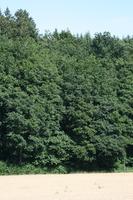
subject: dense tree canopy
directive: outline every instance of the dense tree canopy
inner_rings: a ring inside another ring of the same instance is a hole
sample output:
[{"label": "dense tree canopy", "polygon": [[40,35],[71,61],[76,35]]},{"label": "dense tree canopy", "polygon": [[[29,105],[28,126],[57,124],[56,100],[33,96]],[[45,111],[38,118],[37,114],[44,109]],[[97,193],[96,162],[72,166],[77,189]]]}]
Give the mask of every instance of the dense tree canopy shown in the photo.
[{"label": "dense tree canopy", "polygon": [[13,17],[8,8],[4,13],[0,13],[0,160],[18,165],[31,164],[42,168],[53,169],[57,169],[61,168],[67,171],[105,169],[109,170],[117,167],[117,163],[123,163],[129,166],[133,166],[133,53],[133,38],[129,37],[122,39],[111,36],[108,32],[96,34],[93,39],[89,34],[73,36],[70,31],[63,31],[59,33],[56,29],[53,33],[45,33],[43,36],[38,33],[36,26],[33,20],[25,10],[18,10]]}]

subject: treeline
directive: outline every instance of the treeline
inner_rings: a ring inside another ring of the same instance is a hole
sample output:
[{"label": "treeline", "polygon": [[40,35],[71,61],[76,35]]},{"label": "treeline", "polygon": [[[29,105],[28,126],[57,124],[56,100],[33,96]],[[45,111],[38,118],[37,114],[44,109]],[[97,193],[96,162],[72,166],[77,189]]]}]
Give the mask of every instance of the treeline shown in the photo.
[{"label": "treeline", "polygon": [[129,37],[122,39],[112,36],[108,32],[96,34],[93,38],[88,34],[75,36],[68,31],[59,32],[56,30],[52,33],[47,32],[43,35],[40,35],[33,20],[25,10],[19,10],[12,16],[8,8],[4,13],[0,12],[0,160],[9,164],[17,165],[21,166],[29,164],[49,171],[61,169],[65,172],[76,171],[85,171],[105,169],[110,170],[116,168],[121,164],[133,167],[133,38]]}]

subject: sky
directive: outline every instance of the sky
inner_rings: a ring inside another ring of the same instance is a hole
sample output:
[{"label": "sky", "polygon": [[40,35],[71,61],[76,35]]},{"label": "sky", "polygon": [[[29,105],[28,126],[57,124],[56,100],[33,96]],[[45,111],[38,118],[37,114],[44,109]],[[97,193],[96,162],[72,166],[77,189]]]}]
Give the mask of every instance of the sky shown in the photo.
[{"label": "sky", "polygon": [[125,37],[128,35],[133,36],[133,0],[0,0],[0,7],[3,12],[7,6],[13,15],[18,9],[26,9],[34,20],[41,34],[43,34],[46,30],[51,32],[58,28],[58,31],[65,30],[69,29],[73,34],[80,34],[80,33],[84,34],[88,32],[92,35],[99,32],[109,31],[113,35],[120,37]]}]

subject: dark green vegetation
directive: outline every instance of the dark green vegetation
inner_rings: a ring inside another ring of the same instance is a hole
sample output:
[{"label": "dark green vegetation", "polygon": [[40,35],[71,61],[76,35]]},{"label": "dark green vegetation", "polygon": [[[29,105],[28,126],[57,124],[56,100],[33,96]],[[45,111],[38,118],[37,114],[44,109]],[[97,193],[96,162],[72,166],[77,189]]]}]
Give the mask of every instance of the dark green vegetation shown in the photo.
[{"label": "dark green vegetation", "polygon": [[92,39],[89,34],[78,36],[74,36],[68,31],[49,33],[43,35],[39,35],[34,22],[29,16],[27,12],[22,10],[17,11],[13,17],[7,8],[4,14],[0,12],[0,161],[0,173],[8,173],[7,165],[12,166],[21,172],[21,167],[25,167],[25,171],[29,169],[38,173],[43,171],[47,172],[54,171],[58,172],[108,170],[116,169],[121,165],[128,167],[133,167],[133,38],[128,37],[124,39],[113,38],[108,32],[96,34]]}]

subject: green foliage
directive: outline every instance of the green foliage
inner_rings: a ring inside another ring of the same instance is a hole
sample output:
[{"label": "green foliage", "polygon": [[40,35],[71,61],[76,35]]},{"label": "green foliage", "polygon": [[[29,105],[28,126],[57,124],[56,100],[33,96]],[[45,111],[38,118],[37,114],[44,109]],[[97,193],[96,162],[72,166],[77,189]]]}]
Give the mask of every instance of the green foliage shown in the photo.
[{"label": "green foliage", "polygon": [[77,36],[72,35],[69,30],[60,32],[56,30],[52,33],[47,33],[43,36],[39,35],[33,20],[25,10],[18,10],[13,17],[7,7],[6,12],[0,14],[0,161],[0,174],[23,173],[42,173],[46,172],[53,173],[66,173],[71,171],[112,170],[120,166],[133,167],[133,55],[133,38],[120,39],[113,37],[108,32],[96,34],[92,39],[89,34]]},{"label": "green foliage", "polygon": [[0,161],[0,174],[3,175],[8,175],[19,174],[23,174],[21,175],[26,174],[45,174],[49,171],[48,170],[47,168],[42,168],[36,167],[30,164],[23,165],[19,166],[20,165],[14,165],[10,164]]},{"label": "green foliage", "polygon": [[95,143],[96,149],[97,161],[98,167],[99,167],[103,169],[111,169],[115,168],[116,162],[119,160],[123,160],[124,158],[125,153],[124,149],[123,138],[119,137],[114,137],[110,136],[100,135],[101,136],[97,136],[96,139]]}]

